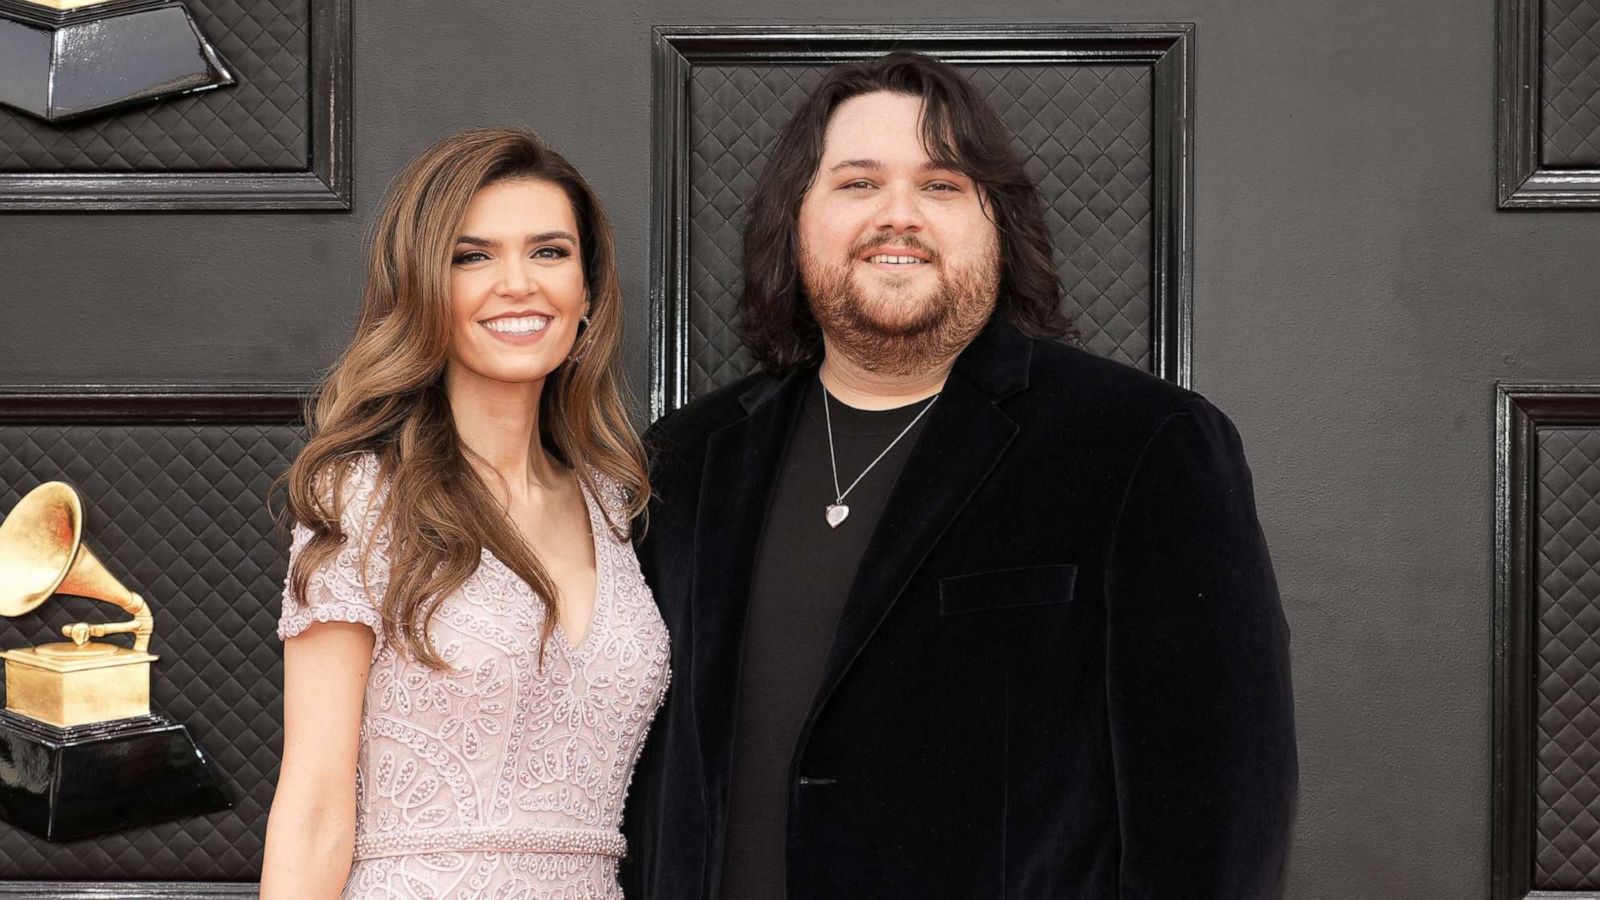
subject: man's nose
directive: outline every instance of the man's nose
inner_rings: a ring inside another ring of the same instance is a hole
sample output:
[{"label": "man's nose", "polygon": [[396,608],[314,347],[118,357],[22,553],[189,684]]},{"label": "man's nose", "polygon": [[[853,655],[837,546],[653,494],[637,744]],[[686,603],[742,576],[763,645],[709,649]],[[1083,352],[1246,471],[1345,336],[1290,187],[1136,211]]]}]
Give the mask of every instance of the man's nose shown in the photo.
[{"label": "man's nose", "polygon": [[880,229],[887,229],[895,232],[918,231],[924,223],[924,219],[916,189],[912,186],[888,186],[881,193],[881,201],[875,225]]}]

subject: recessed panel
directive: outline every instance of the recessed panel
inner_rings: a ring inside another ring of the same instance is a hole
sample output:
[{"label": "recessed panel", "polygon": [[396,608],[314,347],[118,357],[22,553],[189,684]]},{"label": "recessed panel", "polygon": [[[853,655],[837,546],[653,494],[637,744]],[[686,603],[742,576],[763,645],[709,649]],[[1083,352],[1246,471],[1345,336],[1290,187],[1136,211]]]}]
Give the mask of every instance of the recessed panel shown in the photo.
[{"label": "recessed panel", "polygon": [[1550,168],[1600,168],[1600,3],[1593,0],[1543,0],[1540,25],[1541,45],[1541,163]]},{"label": "recessed panel", "polygon": [[1535,888],[1554,890],[1600,889],[1600,428],[1548,428],[1539,430],[1536,542],[1538,728],[1536,738],[1537,834]]}]

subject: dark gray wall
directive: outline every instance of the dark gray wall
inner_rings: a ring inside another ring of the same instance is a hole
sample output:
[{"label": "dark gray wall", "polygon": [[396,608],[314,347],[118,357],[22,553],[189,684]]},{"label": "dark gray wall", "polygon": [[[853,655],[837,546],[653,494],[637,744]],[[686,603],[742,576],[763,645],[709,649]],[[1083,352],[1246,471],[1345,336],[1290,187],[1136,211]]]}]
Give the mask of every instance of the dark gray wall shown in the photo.
[{"label": "dark gray wall", "polygon": [[[1600,282],[1600,213],[1498,213],[1493,206],[1494,9],[1490,0],[1244,2],[989,0],[983,22],[1198,22],[1195,384],[1234,416],[1246,440],[1294,634],[1303,787],[1288,897],[1486,897],[1488,873],[1489,630],[1493,380],[1600,380],[1595,288]],[[715,23],[973,22],[971,0],[885,0],[866,13],[854,0],[814,0],[801,20],[793,4],[756,0],[441,3],[391,0],[355,11],[356,208],[352,214],[0,214],[0,383],[312,380],[345,341],[357,302],[362,234],[386,181],[408,155],[453,129],[494,122],[529,123],[566,152],[598,186],[615,220],[631,307],[627,356],[635,387],[644,387],[650,145],[650,25]]]}]

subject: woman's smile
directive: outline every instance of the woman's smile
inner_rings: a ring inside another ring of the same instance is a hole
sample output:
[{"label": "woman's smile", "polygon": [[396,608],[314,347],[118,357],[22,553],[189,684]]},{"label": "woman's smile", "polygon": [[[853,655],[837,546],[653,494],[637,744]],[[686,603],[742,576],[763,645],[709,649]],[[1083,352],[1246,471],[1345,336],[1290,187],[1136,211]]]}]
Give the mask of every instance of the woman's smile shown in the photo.
[{"label": "woman's smile", "polygon": [[515,345],[528,345],[540,340],[554,319],[551,315],[536,313],[529,314],[508,314],[480,321],[481,325],[497,339]]}]

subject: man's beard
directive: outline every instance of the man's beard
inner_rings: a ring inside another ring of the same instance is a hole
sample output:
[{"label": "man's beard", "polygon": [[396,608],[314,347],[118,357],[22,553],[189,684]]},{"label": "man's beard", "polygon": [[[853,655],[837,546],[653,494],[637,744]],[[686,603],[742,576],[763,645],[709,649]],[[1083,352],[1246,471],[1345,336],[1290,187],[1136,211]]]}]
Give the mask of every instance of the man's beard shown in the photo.
[{"label": "man's beard", "polygon": [[[941,255],[910,234],[892,237],[874,236],[854,245],[842,264],[829,264],[816,258],[804,244],[800,248],[802,280],[813,314],[829,344],[858,366],[870,372],[896,376],[918,375],[949,363],[981,330],[995,309],[1000,273],[998,246],[994,241],[982,260],[960,269],[947,269]],[[929,296],[913,298],[907,285],[879,285],[870,301],[853,280],[854,263],[870,250],[890,245],[923,251],[938,274],[938,282]]]}]

